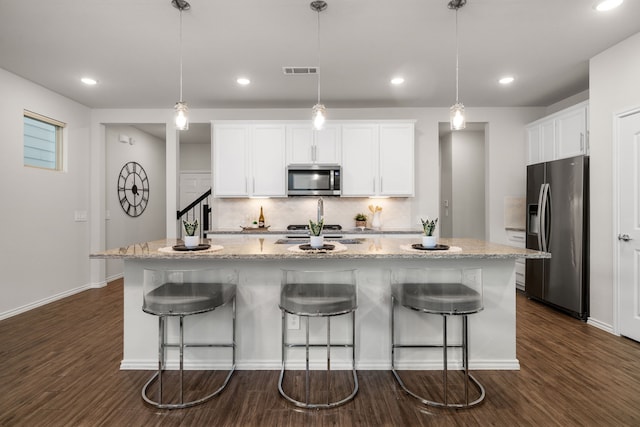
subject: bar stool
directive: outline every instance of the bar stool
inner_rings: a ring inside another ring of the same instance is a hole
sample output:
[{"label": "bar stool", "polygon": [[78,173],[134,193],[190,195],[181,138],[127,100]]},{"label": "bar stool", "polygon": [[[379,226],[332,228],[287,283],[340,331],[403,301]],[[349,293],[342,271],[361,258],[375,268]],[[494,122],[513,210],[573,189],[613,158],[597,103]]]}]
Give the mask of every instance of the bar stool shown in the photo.
[{"label": "bar stool", "polygon": [[[238,275],[235,270],[217,269],[189,270],[163,270],[145,269],[143,287],[143,311],[159,317],[158,354],[158,371],[147,381],[142,390],[142,398],[149,404],[160,409],[179,409],[194,406],[204,402],[219,394],[227,385],[235,368],[235,331],[236,307],[235,303]],[[221,386],[210,394],[200,398],[184,401],[184,351],[185,347],[232,348],[232,365]],[[231,303],[232,319],[232,341],[228,343],[208,343],[188,344],[184,343],[184,317],[210,312]],[[166,366],[166,349],[170,347],[177,347],[179,351],[179,403],[163,403],[163,373]],[[167,321],[169,317],[179,317],[179,343],[167,343]],[[154,400],[148,396],[148,387],[158,380],[158,398]]]},{"label": "bar stool", "polygon": [[[357,307],[356,270],[332,271],[303,271],[283,270],[279,307],[282,312],[282,367],[278,385],[279,392],[285,399],[299,407],[306,408],[332,408],[346,403],[354,398],[358,391],[358,382],[355,364],[355,311]],[[351,367],[353,379],[353,387],[351,393],[342,399],[330,401],[331,381],[331,347],[351,348]],[[305,379],[305,398],[304,402],[291,397],[283,388],[286,366],[286,350],[297,347],[304,347],[306,352]],[[310,402],[310,348],[325,347],[327,356],[326,383],[326,403]],[[340,344],[331,343],[331,317],[345,315],[351,313],[351,342]],[[287,339],[287,315],[295,315],[305,318],[306,340],[304,344],[298,343],[289,343]],[[312,317],[323,317],[327,319],[326,326],[327,331],[326,344],[309,344],[309,325]]]},{"label": "bar stool", "polygon": [[[482,285],[482,272],[480,268],[468,269],[415,269],[400,269],[392,271],[391,279],[392,285],[391,334],[391,347],[392,372],[401,387],[404,391],[424,404],[440,407],[455,408],[467,408],[479,404],[486,397],[484,388],[468,371],[468,315],[480,312],[483,308]],[[442,401],[425,398],[408,389],[395,368],[395,350],[404,348],[443,348],[443,369],[442,373],[443,395]],[[443,322],[443,345],[429,345],[425,344],[411,345],[396,344],[395,317],[396,302],[406,308],[424,313],[441,315]],[[464,372],[464,402],[448,402],[448,348],[462,348],[462,368]],[[462,316],[461,344],[452,345],[447,342],[447,320],[449,316]],[[475,400],[469,401],[469,379],[479,393]]]}]

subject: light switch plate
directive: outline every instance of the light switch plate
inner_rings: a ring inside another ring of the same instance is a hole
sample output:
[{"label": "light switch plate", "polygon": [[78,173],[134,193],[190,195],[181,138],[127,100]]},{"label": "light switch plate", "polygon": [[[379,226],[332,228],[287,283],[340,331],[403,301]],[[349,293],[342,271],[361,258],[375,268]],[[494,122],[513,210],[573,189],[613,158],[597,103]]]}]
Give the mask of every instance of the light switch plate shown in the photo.
[{"label": "light switch plate", "polygon": [[87,211],[83,211],[81,210],[79,211],[75,211],[74,214],[74,221],[79,222],[86,222],[87,220]]}]

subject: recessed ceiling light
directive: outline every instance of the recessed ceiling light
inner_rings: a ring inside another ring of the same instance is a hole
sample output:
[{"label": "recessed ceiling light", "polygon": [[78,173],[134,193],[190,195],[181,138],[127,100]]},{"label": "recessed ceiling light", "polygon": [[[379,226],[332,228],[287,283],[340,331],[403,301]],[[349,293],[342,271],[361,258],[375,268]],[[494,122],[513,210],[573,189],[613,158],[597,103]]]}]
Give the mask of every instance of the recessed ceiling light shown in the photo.
[{"label": "recessed ceiling light", "polygon": [[619,6],[623,3],[624,0],[599,0],[594,6],[594,8],[598,11],[608,11],[613,9]]},{"label": "recessed ceiling light", "polygon": [[512,76],[505,76],[501,78],[500,78],[498,82],[503,85],[507,85],[513,83],[513,81],[516,79]]},{"label": "recessed ceiling light", "polygon": [[404,78],[400,77],[395,77],[391,79],[391,84],[396,85],[400,85],[404,83]]},{"label": "recessed ceiling light", "polygon": [[241,77],[236,80],[238,84],[245,86],[250,84],[250,80],[247,78]]},{"label": "recessed ceiling light", "polygon": [[87,85],[96,85],[98,81],[92,78],[87,77],[83,77],[82,79],[81,77],[81,82]]}]

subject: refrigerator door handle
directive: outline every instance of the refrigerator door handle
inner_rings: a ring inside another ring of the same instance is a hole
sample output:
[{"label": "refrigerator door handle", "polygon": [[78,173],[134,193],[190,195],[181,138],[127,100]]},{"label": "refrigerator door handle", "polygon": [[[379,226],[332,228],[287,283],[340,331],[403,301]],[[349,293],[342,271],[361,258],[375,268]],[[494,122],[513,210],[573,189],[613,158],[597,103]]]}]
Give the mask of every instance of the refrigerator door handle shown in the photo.
[{"label": "refrigerator door handle", "polygon": [[552,236],[551,229],[552,231],[552,226],[551,222],[553,217],[552,212],[551,193],[550,184],[546,183],[546,189],[545,214],[547,218],[545,221],[546,228],[545,233],[545,251],[548,252]]},{"label": "refrigerator door handle", "polygon": [[543,235],[543,220],[542,222],[543,214],[543,207],[544,195],[545,183],[540,186],[538,201],[537,216],[537,225],[538,231],[537,236],[538,246],[538,250],[543,250],[542,233]]},{"label": "refrigerator door handle", "polygon": [[549,219],[547,214],[549,207],[549,184],[545,183],[541,187],[539,202],[539,247],[541,251],[548,252],[548,239],[549,235],[548,230],[549,227],[548,220]]}]

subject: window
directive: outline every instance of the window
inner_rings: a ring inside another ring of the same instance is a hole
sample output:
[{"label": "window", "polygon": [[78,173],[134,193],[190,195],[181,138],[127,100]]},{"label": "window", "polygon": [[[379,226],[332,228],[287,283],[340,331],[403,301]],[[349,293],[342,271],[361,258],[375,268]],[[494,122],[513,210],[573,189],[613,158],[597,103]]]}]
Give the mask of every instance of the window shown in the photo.
[{"label": "window", "polygon": [[62,170],[62,150],[63,130],[65,123],[25,110],[24,113],[24,165],[54,170]]}]

